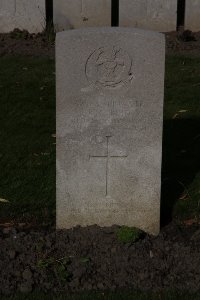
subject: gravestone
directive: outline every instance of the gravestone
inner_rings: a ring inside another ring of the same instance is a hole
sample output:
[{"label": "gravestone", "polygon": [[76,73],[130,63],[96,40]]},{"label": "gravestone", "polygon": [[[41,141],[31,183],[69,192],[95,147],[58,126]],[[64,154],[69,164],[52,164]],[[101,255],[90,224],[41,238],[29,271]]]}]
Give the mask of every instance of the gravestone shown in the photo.
[{"label": "gravestone", "polygon": [[111,26],[111,0],[56,0],[53,7],[54,23],[55,30],[58,32],[59,31],[70,29],[74,29],[84,27],[88,27]]},{"label": "gravestone", "polygon": [[200,1],[198,0],[188,0],[190,1],[186,1],[185,12],[185,29],[188,30],[195,31],[199,31],[200,29]]},{"label": "gravestone", "polygon": [[119,0],[119,26],[131,27],[135,27],[152,30],[163,32],[172,31],[176,31],[177,15],[177,1],[173,0]]},{"label": "gravestone", "polygon": [[31,33],[35,33],[42,32],[45,28],[46,24],[45,1],[46,0],[0,0],[0,32],[5,33],[9,32],[17,28],[21,30],[26,30]]},{"label": "gravestone", "polygon": [[58,33],[56,41],[57,109],[57,228],[70,228],[77,225],[84,226],[94,224],[102,226],[110,226],[114,224],[138,227],[149,233],[155,234],[159,233],[162,135],[164,71],[165,47],[164,36],[158,33],[136,29],[116,28],[90,28]]}]

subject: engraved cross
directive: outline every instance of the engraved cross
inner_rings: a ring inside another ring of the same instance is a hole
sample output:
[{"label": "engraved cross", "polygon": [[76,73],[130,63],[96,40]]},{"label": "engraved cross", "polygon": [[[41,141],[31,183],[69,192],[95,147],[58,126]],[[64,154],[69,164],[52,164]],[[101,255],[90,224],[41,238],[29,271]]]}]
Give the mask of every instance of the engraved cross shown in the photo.
[{"label": "engraved cross", "polygon": [[108,196],[108,185],[109,169],[109,163],[110,159],[117,158],[125,158],[128,156],[126,155],[118,156],[110,155],[109,146],[109,139],[113,136],[106,136],[106,141],[107,145],[106,150],[106,155],[101,156],[93,155],[89,155],[90,159],[93,158],[97,158],[106,159],[106,188],[105,195]]}]

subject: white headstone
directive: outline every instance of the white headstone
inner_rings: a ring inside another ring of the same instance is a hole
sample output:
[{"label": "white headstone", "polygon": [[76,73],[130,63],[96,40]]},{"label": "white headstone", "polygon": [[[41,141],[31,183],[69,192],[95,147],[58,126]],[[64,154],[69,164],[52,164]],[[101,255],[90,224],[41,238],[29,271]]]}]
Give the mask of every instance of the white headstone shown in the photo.
[{"label": "white headstone", "polygon": [[84,226],[94,224],[102,226],[109,226],[115,224],[137,227],[156,235],[159,231],[161,167],[162,133],[164,78],[165,44],[163,34],[134,29],[118,28],[89,29],[73,30],[57,34],[56,45],[57,103],[57,228],[68,228],[78,225]]},{"label": "white headstone", "polygon": [[120,26],[141,28],[163,32],[172,31],[176,30],[177,14],[177,1],[173,0],[119,0],[119,24]]},{"label": "white headstone", "polygon": [[46,19],[45,4],[45,0],[0,0],[0,32],[5,33],[9,32],[17,28],[21,30],[26,30],[32,33],[36,33],[41,32],[45,29]]},{"label": "white headstone", "polygon": [[111,0],[57,0],[54,4],[54,21],[55,31],[59,31],[84,27],[88,27],[111,26]]},{"label": "white headstone", "polygon": [[187,29],[193,31],[199,31],[200,29],[200,1],[198,0],[188,0],[186,1],[185,14],[185,29]]}]

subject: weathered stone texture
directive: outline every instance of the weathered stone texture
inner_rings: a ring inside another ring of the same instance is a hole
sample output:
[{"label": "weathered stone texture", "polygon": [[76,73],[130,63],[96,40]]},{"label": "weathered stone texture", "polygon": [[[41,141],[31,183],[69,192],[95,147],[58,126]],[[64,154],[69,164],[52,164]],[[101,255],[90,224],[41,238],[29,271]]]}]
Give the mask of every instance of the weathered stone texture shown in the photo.
[{"label": "weathered stone texture", "polygon": [[163,32],[171,31],[176,30],[177,14],[177,1],[173,0],[119,0],[119,24],[120,26],[141,28]]},{"label": "weathered stone texture", "polygon": [[134,29],[118,28],[107,28],[95,29],[72,30],[57,34],[56,45],[57,105],[57,228],[68,228],[78,225],[86,226],[92,224],[97,224],[101,226],[109,226],[113,224],[136,226],[150,233],[157,234],[159,230],[161,170],[162,130],[163,108],[165,44],[163,35],[158,33]]},{"label": "weathered stone texture", "polygon": [[54,23],[56,31],[59,31],[84,27],[88,27],[111,26],[111,0],[57,0],[54,4]]},{"label": "weathered stone texture", "polygon": [[187,29],[193,31],[199,31],[200,29],[200,1],[198,0],[186,0],[185,18],[185,29]]},{"label": "weathered stone texture", "polygon": [[0,32],[5,33],[9,32],[17,28],[21,30],[26,30],[31,33],[35,33],[42,32],[45,28],[46,19],[45,4],[45,0],[0,0]]}]

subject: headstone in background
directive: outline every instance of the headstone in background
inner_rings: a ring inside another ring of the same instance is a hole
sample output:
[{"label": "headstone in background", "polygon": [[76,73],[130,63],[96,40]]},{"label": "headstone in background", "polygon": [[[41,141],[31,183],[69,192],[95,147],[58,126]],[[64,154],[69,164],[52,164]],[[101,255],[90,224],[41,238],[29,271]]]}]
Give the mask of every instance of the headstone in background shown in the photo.
[{"label": "headstone in background", "polygon": [[6,33],[11,31],[17,28],[21,30],[26,30],[32,33],[36,33],[41,32],[45,29],[46,23],[45,0],[0,0],[0,33]]},{"label": "headstone in background", "polygon": [[111,26],[111,0],[56,0],[54,3],[54,24],[56,31],[59,31],[84,27],[88,27]]},{"label": "headstone in background", "polygon": [[165,49],[164,35],[158,33],[134,29],[118,28],[109,28],[73,30],[57,34],[56,45],[57,95],[57,228],[68,228],[78,225],[84,226],[94,224],[102,226],[109,226],[115,224],[137,227],[155,235],[159,232],[162,140]]},{"label": "headstone in background", "polygon": [[199,31],[200,29],[200,1],[198,0],[188,0],[186,1],[185,12],[185,29],[193,31]]},{"label": "headstone in background", "polygon": [[119,26],[131,27],[135,27],[163,32],[172,31],[176,31],[177,15],[177,1],[173,0],[119,0]]}]

